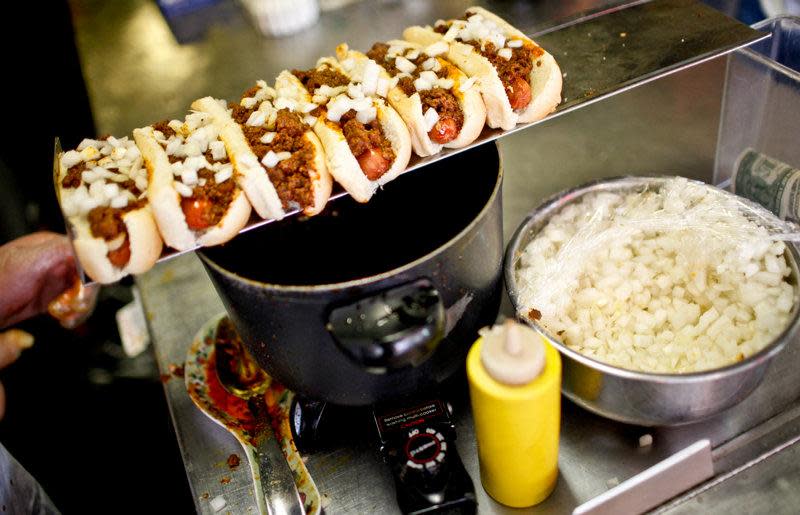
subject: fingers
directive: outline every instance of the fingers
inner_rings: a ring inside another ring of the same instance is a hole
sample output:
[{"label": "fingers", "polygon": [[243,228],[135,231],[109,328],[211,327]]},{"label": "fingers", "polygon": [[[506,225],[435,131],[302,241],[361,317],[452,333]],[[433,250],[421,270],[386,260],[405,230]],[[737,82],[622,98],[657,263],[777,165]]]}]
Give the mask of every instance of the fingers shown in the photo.
[{"label": "fingers", "polygon": [[0,284],[7,285],[0,296],[0,328],[11,325],[25,319],[43,312],[50,301],[70,286],[72,278],[76,275],[75,263],[71,247],[66,236],[47,232],[38,232],[20,238],[0,247]]},{"label": "fingers", "polygon": [[0,370],[17,360],[23,350],[31,347],[34,343],[34,339],[32,335],[24,331],[17,329],[13,329],[0,333]]}]

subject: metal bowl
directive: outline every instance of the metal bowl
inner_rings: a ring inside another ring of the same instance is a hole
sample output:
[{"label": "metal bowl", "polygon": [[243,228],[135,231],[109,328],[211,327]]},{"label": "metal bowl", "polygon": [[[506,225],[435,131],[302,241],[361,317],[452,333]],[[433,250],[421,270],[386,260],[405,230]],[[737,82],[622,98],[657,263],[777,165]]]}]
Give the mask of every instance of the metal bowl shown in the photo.
[{"label": "metal bowl", "polygon": [[[795,286],[794,306],[788,326],[778,337],[759,352],[733,365],[701,372],[682,374],[647,373],[619,368],[593,359],[567,347],[535,322],[523,317],[524,322],[538,330],[561,352],[564,361],[562,391],[570,399],[581,406],[602,416],[622,422],[647,426],[681,425],[707,418],[735,405],[747,397],[759,384],[772,360],[795,334],[800,323],[800,294]],[[555,195],[528,214],[513,236],[505,254],[505,277],[507,289],[515,310],[519,313],[516,272],[519,255],[559,209],[587,194],[602,191],[627,191],[659,186],[672,177],[620,177],[594,181]],[[796,286],[800,275],[798,252],[793,245],[788,245],[786,257],[792,272],[790,279]]]}]

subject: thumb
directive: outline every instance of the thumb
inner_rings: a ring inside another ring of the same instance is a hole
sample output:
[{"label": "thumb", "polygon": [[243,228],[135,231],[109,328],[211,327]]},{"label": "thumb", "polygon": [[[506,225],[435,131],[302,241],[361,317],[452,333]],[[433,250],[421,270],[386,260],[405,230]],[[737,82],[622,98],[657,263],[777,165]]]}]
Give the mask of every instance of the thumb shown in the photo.
[{"label": "thumb", "polygon": [[34,339],[32,335],[24,331],[17,329],[13,329],[0,333],[0,370],[17,360],[23,350],[31,347],[34,343]]}]

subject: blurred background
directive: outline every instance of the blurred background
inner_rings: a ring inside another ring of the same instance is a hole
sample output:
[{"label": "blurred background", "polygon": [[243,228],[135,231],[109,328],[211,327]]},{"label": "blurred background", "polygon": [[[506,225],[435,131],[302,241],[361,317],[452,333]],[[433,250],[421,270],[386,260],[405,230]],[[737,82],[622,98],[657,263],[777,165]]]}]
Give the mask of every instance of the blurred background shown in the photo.
[{"label": "blurred background", "polygon": [[[181,116],[188,106],[187,100],[206,95],[234,99],[258,78],[270,79],[284,68],[309,66],[343,40],[360,49],[399,34],[404,26],[459,15],[466,6],[483,3],[511,21],[527,20],[518,27],[531,35],[595,9],[624,2],[581,0],[520,1],[318,0],[52,0],[44,6],[34,2],[7,2],[0,32],[7,62],[3,90],[9,123],[0,142],[0,244],[31,231],[45,229],[64,232],[54,193],[51,176],[54,138],[59,136],[65,149],[76,146],[82,138],[110,134],[121,136],[154,120]],[[55,321],[42,317],[20,325],[35,336],[38,343],[15,364],[0,372],[7,391],[7,412],[0,424],[0,441],[42,484],[58,507],[66,513],[105,511],[112,505],[115,512],[192,512],[194,508],[166,406],[159,374],[150,351],[131,358],[122,351],[114,313],[132,300],[131,280],[104,289],[94,317],[76,331],[63,331]],[[784,12],[800,13],[797,1],[709,0],[708,4],[748,24]],[[718,119],[709,119],[700,138],[686,137],[687,153],[687,168],[710,166]],[[720,94],[717,90],[698,102],[718,107]],[[553,132],[549,143],[559,145],[558,132]],[[606,144],[597,165],[603,165],[603,152],[614,154]],[[716,64],[707,73],[719,73],[722,65]]]}]

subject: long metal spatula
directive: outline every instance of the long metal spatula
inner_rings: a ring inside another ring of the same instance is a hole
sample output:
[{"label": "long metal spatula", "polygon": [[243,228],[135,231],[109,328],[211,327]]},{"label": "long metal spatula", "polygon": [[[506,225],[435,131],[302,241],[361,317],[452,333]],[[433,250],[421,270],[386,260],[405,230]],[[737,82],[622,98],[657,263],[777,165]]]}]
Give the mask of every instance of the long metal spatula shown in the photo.
[{"label": "long metal spatula", "polygon": [[[722,14],[698,1],[690,0],[655,0],[647,2],[633,2],[596,12],[590,15],[532,35],[533,39],[555,57],[564,75],[561,105],[544,120],[520,125],[508,131],[485,128],[475,142],[461,149],[450,149],[426,158],[412,157],[407,170],[415,170],[463,151],[530,127],[645,83],[741,48],[769,36]],[[254,218],[240,232],[248,231],[271,222]],[[184,253],[166,247],[160,261]],[[59,146],[57,142],[53,177],[57,180]],[[347,194],[339,189],[331,197],[331,202]],[[292,210],[286,216],[296,215],[300,210]]]}]

